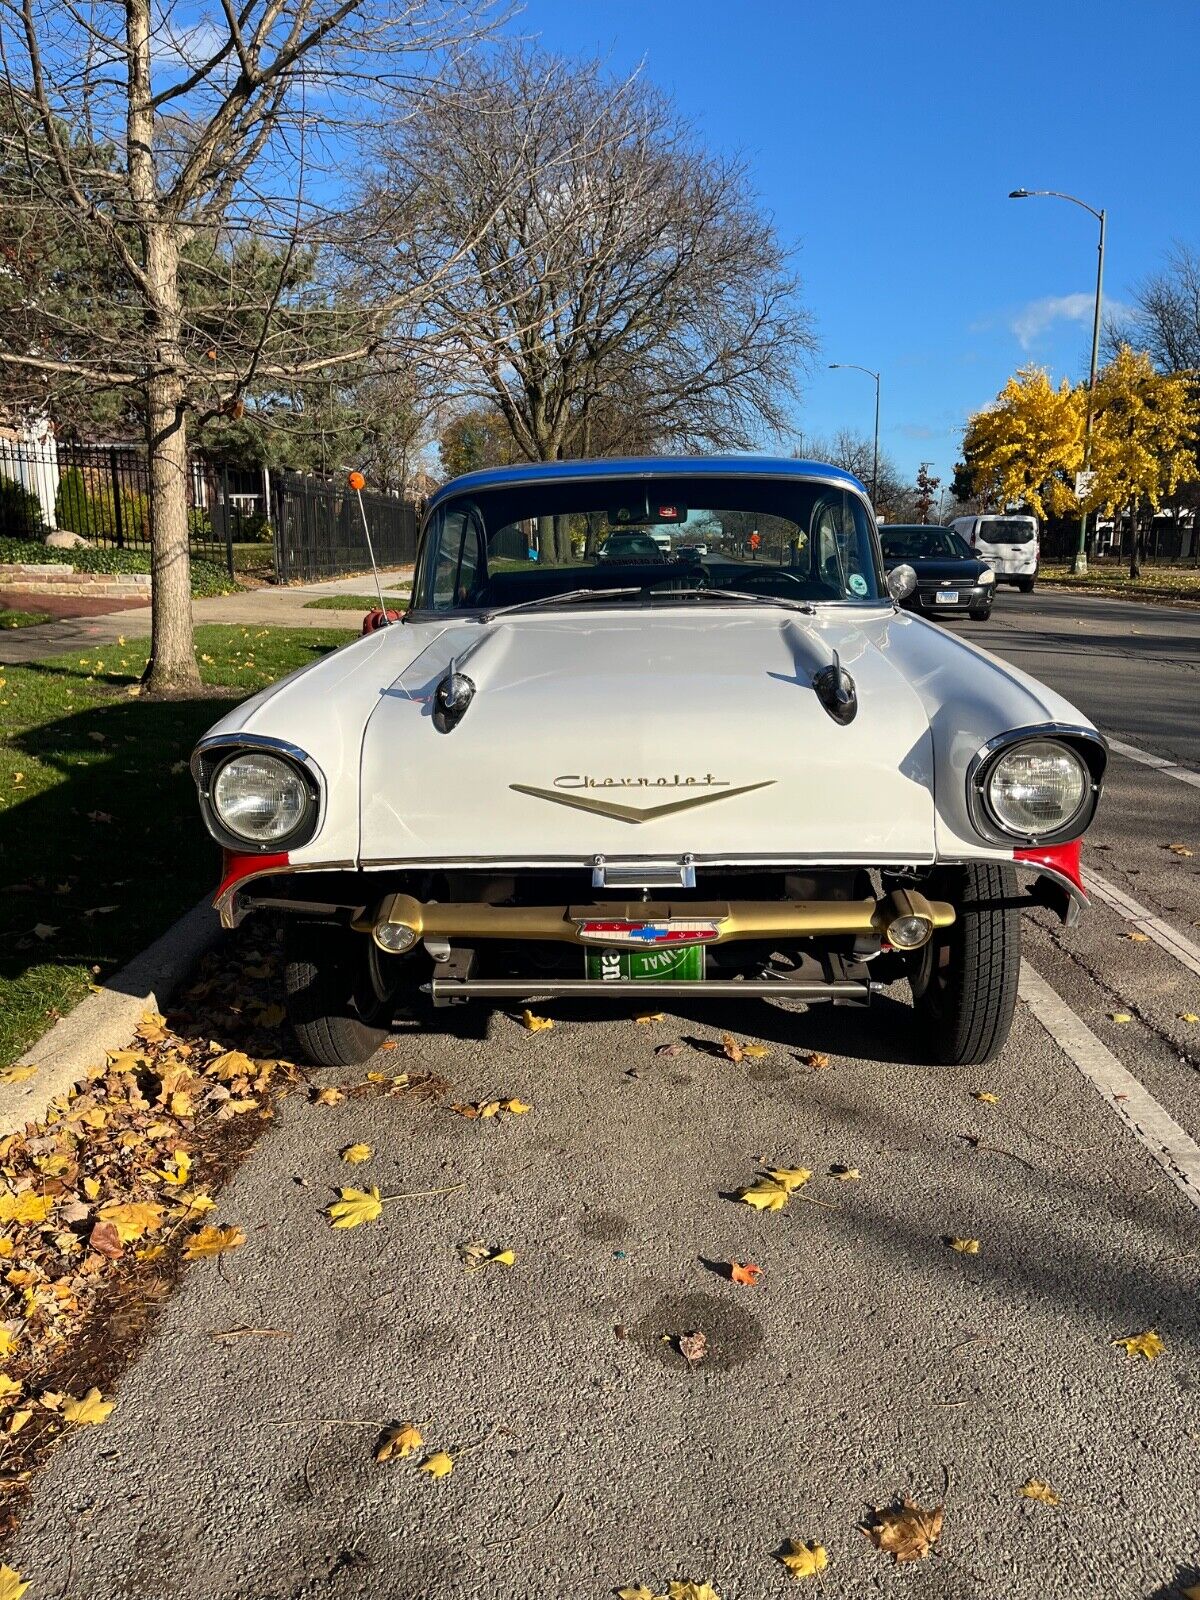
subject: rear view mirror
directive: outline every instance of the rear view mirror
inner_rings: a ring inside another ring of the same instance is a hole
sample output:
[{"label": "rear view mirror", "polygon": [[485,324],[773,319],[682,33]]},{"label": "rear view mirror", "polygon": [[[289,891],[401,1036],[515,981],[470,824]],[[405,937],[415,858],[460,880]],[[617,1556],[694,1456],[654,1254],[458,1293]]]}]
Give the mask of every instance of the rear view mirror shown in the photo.
[{"label": "rear view mirror", "polygon": [[917,575],[913,567],[907,564],[899,564],[887,574],[887,588],[893,600],[899,603],[911,595],[917,587]]}]

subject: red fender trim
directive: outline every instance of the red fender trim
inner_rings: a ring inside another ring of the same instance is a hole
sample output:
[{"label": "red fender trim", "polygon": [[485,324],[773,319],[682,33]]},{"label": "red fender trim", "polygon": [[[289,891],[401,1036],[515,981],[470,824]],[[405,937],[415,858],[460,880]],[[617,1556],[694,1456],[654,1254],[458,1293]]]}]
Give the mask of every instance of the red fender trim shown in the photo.
[{"label": "red fender trim", "polygon": [[1068,879],[1081,894],[1086,894],[1081,875],[1081,857],[1082,839],[1052,846],[1021,848],[1013,849],[1014,860],[1036,866],[1043,866]]},{"label": "red fender trim", "polygon": [[222,878],[213,899],[213,905],[221,914],[223,926],[234,926],[233,920],[228,920],[235,891],[240,884],[252,878],[290,869],[290,858],[287,852],[268,854],[245,854],[223,850]]}]

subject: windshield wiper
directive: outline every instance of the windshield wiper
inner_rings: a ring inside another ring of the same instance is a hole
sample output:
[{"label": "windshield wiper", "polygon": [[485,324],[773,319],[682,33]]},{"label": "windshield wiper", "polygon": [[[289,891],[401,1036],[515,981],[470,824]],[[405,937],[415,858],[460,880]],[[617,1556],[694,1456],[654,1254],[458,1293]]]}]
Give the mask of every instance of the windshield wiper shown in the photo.
[{"label": "windshield wiper", "polygon": [[[714,587],[693,587],[667,591],[670,596],[742,602],[786,608],[806,614],[815,614],[815,608],[811,602],[795,600],[782,597]],[[653,594],[653,588],[648,585],[643,592]]]},{"label": "windshield wiper", "polygon": [[575,589],[538,597],[483,611],[481,619],[487,623],[501,616],[532,609],[536,609],[563,604],[571,604],[589,600],[637,596],[643,592],[642,587],[594,588]]}]

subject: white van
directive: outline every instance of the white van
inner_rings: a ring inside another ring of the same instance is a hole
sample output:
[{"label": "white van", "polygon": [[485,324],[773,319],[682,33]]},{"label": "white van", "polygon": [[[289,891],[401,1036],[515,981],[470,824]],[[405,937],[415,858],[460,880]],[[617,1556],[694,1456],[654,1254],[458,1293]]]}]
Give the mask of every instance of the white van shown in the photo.
[{"label": "white van", "polygon": [[998,582],[1012,583],[1023,592],[1033,592],[1038,571],[1040,550],[1038,521],[1034,516],[1018,514],[986,514],[954,518],[949,525],[972,549],[980,560],[986,561],[994,570]]}]

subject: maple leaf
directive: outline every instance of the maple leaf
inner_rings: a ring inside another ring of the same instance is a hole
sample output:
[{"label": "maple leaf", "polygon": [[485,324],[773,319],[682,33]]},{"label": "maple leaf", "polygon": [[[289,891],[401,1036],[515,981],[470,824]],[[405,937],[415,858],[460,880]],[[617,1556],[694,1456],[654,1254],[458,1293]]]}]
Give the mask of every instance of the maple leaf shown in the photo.
[{"label": "maple leaf", "polygon": [[1116,1338],[1110,1343],[1123,1347],[1131,1360],[1142,1356],[1149,1361],[1158,1357],[1166,1348],[1165,1343],[1153,1328],[1138,1335]]},{"label": "maple leaf", "polygon": [[515,1098],[510,1098],[501,1102],[501,1109],[513,1115],[524,1115],[533,1109],[532,1105]]},{"label": "maple leaf", "polygon": [[0,1071],[0,1083],[16,1083],[27,1081],[35,1075],[37,1071],[36,1065],[24,1064],[19,1064]]},{"label": "maple leaf", "polygon": [[736,1064],[740,1062],[744,1053],[742,1048],[733,1036],[727,1033],[722,1035],[721,1041],[723,1054],[732,1062]]},{"label": "maple leaf", "polygon": [[97,1425],[104,1422],[114,1408],[115,1402],[104,1401],[98,1388],[92,1387],[82,1399],[67,1398],[62,1405],[62,1415],[67,1422],[79,1425]]},{"label": "maple leaf", "polygon": [[339,1104],[346,1099],[345,1092],[336,1087],[326,1087],[315,1091],[312,1097],[312,1103],[326,1106]]},{"label": "maple leaf", "polygon": [[815,1576],[825,1569],[828,1564],[827,1552],[821,1544],[815,1541],[804,1542],[788,1539],[785,1547],[777,1558],[790,1574],[795,1578]]},{"label": "maple leaf", "polygon": [[959,1254],[978,1255],[980,1248],[980,1240],[972,1238],[962,1238],[955,1236],[946,1236],[945,1241],[946,1246]]},{"label": "maple leaf", "polygon": [[799,1052],[799,1058],[802,1063],[814,1069],[821,1070],[827,1069],[830,1065],[830,1057],[825,1053],[818,1051]]},{"label": "maple leaf", "polygon": [[338,1189],[339,1200],[328,1207],[327,1212],[335,1229],[348,1229],[376,1219],[382,1214],[382,1203],[379,1189],[373,1186],[368,1192],[350,1187]]},{"label": "maple leaf", "polygon": [[433,1453],[420,1463],[419,1470],[428,1474],[435,1479],[439,1479],[449,1476],[453,1470],[453,1459],[447,1451],[442,1450]]},{"label": "maple leaf", "polygon": [[191,1165],[191,1156],[186,1152],[178,1149],[174,1151],[171,1163],[160,1169],[154,1169],[156,1175],[168,1183],[181,1186],[188,1181]]},{"label": "maple leaf", "polygon": [[973,1091],[971,1096],[982,1103],[991,1104],[995,1104],[999,1103],[999,1096],[992,1092],[988,1091]]},{"label": "maple leaf", "polygon": [[374,1151],[370,1145],[362,1143],[356,1143],[343,1148],[341,1152],[341,1159],[350,1164],[361,1164],[371,1159]]},{"label": "maple leaf", "polygon": [[789,1194],[797,1190],[810,1180],[813,1175],[811,1171],[802,1167],[793,1169],[766,1169],[769,1177],[786,1190]]},{"label": "maple leaf", "polygon": [[0,1600],[19,1600],[29,1587],[29,1581],[21,1579],[18,1573],[7,1565],[0,1564]]},{"label": "maple leaf", "polygon": [[247,1241],[244,1232],[237,1226],[222,1227],[209,1225],[202,1228],[188,1240],[183,1256],[184,1260],[190,1261],[214,1257],[244,1245]]},{"label": "maple leaf", "polygon": [[535,1015],[528,1009],[524,1009],[521,1019],[522,1024],[528,1031],[533,1032],[552,1029],[554,1025],[553,1020]]},{"label": "maple leaf", "polygon": [[701,1331],[693,1331],[681,1335],[678,1340],[678,1347],[681,1354],[690,1367],[694,1367],[703,1361],[707,1354],[707,1342],[706,1335]]},{"label": "maple leaf", "polygon": [[381,1462],[397,1457],[403,1459],[412,1456],[423,1446],[425,1440],[412,1422],[393,1426],[385,1430],[375,1448],[374,1461]]},{"label": "maple leaf", "polygon": [[773,1181],[762,1180],[739,1191],[739,1199],[758,1210],[781,1211],[786,1207],[789,1197],[789,1189]]},{"label": "maple leaf", "polygon": [[136,1242],[149,1232],[156,1232],[161,1228],[165,1212],[163,1206],[155,1202],[136,1202],[120,1203],[112,1202],[100,1208],[99,1215],[102,1221],[113,1224],[122,1243]]},{"label": "maple leaf", "polygon": [[1050,1506],[1057,1506],[1060,1502],[1060,1495],[1045,1481],[1031,1478],[1026,1481],[1022,1487],[1020,1492],[1023,1497],[1038,1501]]},{"label": "maple leaf", "polygon": [[39,1195],[29,1189],[19,1194],[8,1191],[0,1193],[0,1223],[14,1222],[39,1224],[47,1219],[52,1203],[49,1198]]},{"label": "maple leaf", "polygon": [[941,1532],[945,1508],[940,1505],[927,1511],[904,1495],[899,1505],[874,1509],[870,1522],[859,1526],[860,1530],[882,1552],[891,1554],[897,1563],[927,1558]]},{"label": "maple leaf", "polygon": [[729,1273],[730,1279],[733,1283],[745,1286],[756,1286],[762,1275],[762,1268],[753,1263],[741,1263],[734,1261],[730,1263]]},{"label": "maple leaf", "polygon": [[743,1056],[758,1059],[768,1057],[770,1054],[768,1047],[760,1044],[746,1044],[741,1047]]},{"label": "maple leaf", "polygon": [[222,1053],[207,1063],[204,1069],[205,1074],[227,1082],[237,1078],[254,1076],[254,1064],[246,1054],[238,1049]]}]

